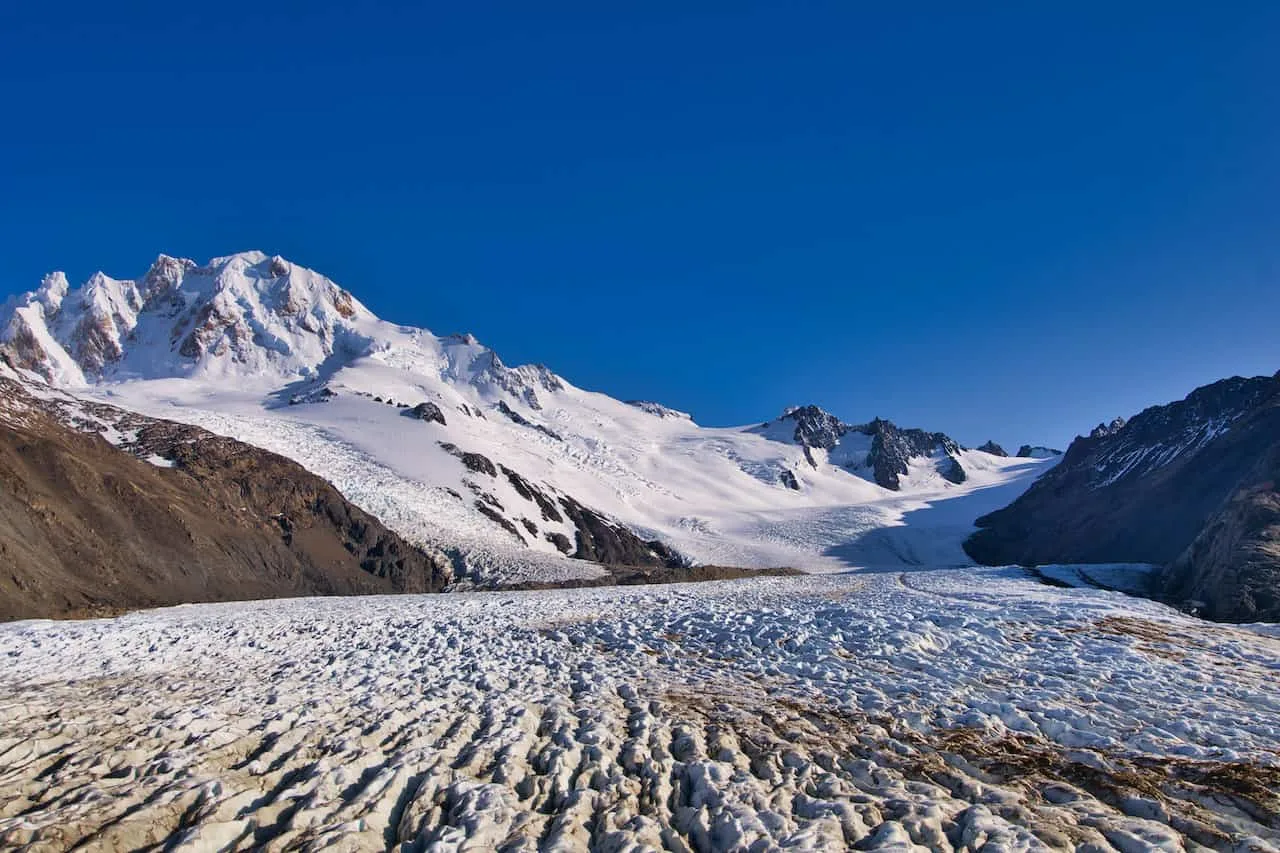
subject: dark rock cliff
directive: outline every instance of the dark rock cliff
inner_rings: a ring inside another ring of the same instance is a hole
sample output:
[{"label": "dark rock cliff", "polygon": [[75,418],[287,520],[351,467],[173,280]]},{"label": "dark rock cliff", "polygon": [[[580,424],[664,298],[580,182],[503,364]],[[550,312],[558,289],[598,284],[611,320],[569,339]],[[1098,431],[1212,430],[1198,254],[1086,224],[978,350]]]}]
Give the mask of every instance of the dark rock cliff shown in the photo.
[{"label": "dark rock cliff", "polygon": [[1232,378],[1199,388],[1182,401],[1147,409],[1126,422],[1119,419],[1073,441],[1060,462],[1011,505],[977,520],[980,529],[964,545],[976,561],[992,564],[1143,562],[1169,566],[1160,576],[1155,594],[1181,604],[1194,599],[1201,611],[1223,620],[1280,618],[1275,602],[1278,565],[1274,539],[1275,457],[1280,447],[1280,375],[1274,377]]}]

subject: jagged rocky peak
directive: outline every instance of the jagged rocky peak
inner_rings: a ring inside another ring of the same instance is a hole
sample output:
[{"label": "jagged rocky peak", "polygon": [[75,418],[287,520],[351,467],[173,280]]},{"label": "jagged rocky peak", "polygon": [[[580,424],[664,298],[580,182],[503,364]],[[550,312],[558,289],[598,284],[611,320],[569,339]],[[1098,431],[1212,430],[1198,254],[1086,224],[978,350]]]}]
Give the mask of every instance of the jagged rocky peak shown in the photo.
[{"label": "jagged rocky peak", "polygon": [[142,279],[139,288],[145,305],[157,299],[165,298],[175,292],[188,272],[197,266],[195,261],[183,258],[175,258],[161,253]]},{"label": "jagged rocky peak", "polygon": [[219,258],[202,267],[191,260],[162,254],[139,279],[114,279],[99,271],[74,290],[61,272],[46,276],[38,289],[8,301],[0,315],[0,346],[12,352],[18,362],[57,383],[76,385],[110,374],[129,376],[189,375],[215,362],[228,361],[244,365],[243,374],[277,366],[284,372],[307,372],[333,353],[337,346],[351,343],[355,322],[377,320],[347,292],[320,274],[261,252],[246,252]]},{"label": "jagged rocky peak", "polygon": [[657,417],[666,419],[670,418],[688,420],[692,420],[691,414],[670,408],[657,402],[641,400],[626,400],[626,404],[632,406]]},{"label": "jagged rocky peak", "polygon": [[874,473],[874,479],[881,486],[893,490],[901,489],[901,478],[910,473],[910,460],[918,458],[935,458],[938,472],[948,481],[957,484],[965,482],[967,476],[959,457],[962,447],[947,435],[939,432],[927,432],[918,428],[902,429],[889,421],[877,417],[867,424],[857,427],[857,431],[872,437],[871,449],[867,460]]},{"label": "jagged rocky peak", "polygon": [[1100,423],[1089,433],[1089,438],[1100,438],[1112,435],[1119,432],[1125,426],[1126,422],[1123,417],[1117,417],[1109,423]]},{"label": "jagged rocky peak", "polygon": [[555,392],[564,390],[564,383],[557,375],[544,365],[534,364],[509,367],[503,363],[496,353],[486,348],[473,362],[474,374],[473,383],[480,387],[488,386],[494,390],[507,393],[520,400],[532,410],[541,411],[542,406],[538,391]]},{"label": "jagged rocky peak", "polygon": [[50,313],[56,313],[61,307],[63,301],[70,289],[68,280],[64,272],[56,271],[45,275],[39,288],[35,293],[35,298],[49,309]]},{"label": "jagged rocky peak", "polygon": [[785,410],[781,419],[795,421],[794,438],[796,442],[806,447],[830,450],[839,444],[842,437],[849,431],[849,427],[833,415],[815,405],[794,406]]},{"label": "jagged rocky peak", "polygon": [[439,338],[425,330],[384,322],[357,301],[351,293],[321,274],[276,255],[250,251],[213,259],[202,266],[189,259],[161,254],[138,280],[114,279],[100,272],[75,289],[60,272],[46,277],[38,289],[9,300],[0,309],[0,348],[20,367],[34,371],[56,386],[74,388],[102,381],[171,378],[193,378],[270,384],[299,378],[316,379],[365,356],[475,387],[488,395],[536,411],[543,407],[542,395],[566,389],[565,383],[544,365],[508,366],[470,335]]},{"label": "jagged rocky peak", "polygon": [[[943,433],[901,428],[889,421],[878,417],[867,423],[857,425],[846,423],[816,405],[794,406],[785,410],[778,422],[794,422],[792,439],[804,448],[807,461],[816,468],[813,450],[828,451],[828,461],[855,472],[866,472],[878,485],[891,490],[901,490],[901,478],[909,474],[912,460],[932,459],[937,471],[945,479],[958,485],[968,478],[960,460],[961,446]],[[865,452],[857,448],[868,445],[847,441],[852,433],[870,438],[869,447]]]},{"label": "jagged rocky peak", "polygon": [[1001,445],[992,440],[990,440],[977,448],[977,450],[993,455],[1001,457],[1008,457],[1008,454]]}]

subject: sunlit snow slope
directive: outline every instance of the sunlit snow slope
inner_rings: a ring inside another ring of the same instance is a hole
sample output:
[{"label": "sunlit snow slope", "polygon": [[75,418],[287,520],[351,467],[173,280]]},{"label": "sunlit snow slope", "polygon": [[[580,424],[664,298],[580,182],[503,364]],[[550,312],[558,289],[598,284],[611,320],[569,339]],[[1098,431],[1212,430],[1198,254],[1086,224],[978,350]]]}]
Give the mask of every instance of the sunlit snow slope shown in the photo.
[{"label": "sunlit snow slope", "polygon": [[812,571],[968,564],[960,545],[978,516],[1010,503],[1052,460],[1012,459],[960,447],[939,433],[890,434],[902,469],[887,474],[899,488],[889,489],[871,454],[888,455],[872,427],[850,427],[815,409],[826,434],[815,437],[799,429],[802,412],[743,428],[704,429],[689,416],[653,403],[627,403],[576,387],[542,366],[509,367],[471,336],[442,336],[381,321],[335,282],[280,258],[251,252],[214,260],[205,266],[162,256],[144,277],[133,282],[96,275],[76,291],[56,272],[36,291],[10,301],[0,316],[0,341],[13,363],[62,387],[164,418],[191,422],[292,457],[334,483],[345,495],[409,538],[455,549],[480,580],[554,579],[598,572],[574,554],[575,526],[565,507],[579,504],[628,526],[646,540],[660,540],[688,561],[753,567],[792,566]]}]

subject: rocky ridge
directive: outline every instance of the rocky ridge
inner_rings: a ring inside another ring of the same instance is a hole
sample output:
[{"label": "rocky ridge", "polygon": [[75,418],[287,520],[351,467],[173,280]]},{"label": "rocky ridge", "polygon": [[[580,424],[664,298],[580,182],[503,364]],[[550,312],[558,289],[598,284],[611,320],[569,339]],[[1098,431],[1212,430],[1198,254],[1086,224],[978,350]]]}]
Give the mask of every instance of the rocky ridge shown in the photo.
[{"label": "rocky ridge", "polygon": [[1234,377],[1197,389],[1180,402],[1150,407],[1126,422],[1119,419],[1073,441],[1060,463],[1042,476],[1012,505],[978,519],[979,530],[964,545],[975,560],[989,564],[1107,563],[1122,562],[1166,565],[1153,592],[1221,620],[1280,619],[1280,565],[1276,545],[1277,455],[1280,447],[1280,374],[1250,378]]},{"label": "rocky ridge", "polygon": [[[960,458],[963,447],[943,433],[901,428],[887,420],[876,418],[869,423],[857,425],[846,423],[814,404],[790,408],[783,413],[781,420],[794,423],[793,440],[808,450],[836,451],[847,436],[854,433],[871,439],[865,452],[853,450],[836,454],[832,459],[851,471],[866,470],[873,481],[884,488],[896,491],[901,488],[901,478],[908,474],[913,460],[930,458],[944,479],[955,484],[963,483],[967,476]],[[812,455],[808,453],[809,463],[814,464]]]}]

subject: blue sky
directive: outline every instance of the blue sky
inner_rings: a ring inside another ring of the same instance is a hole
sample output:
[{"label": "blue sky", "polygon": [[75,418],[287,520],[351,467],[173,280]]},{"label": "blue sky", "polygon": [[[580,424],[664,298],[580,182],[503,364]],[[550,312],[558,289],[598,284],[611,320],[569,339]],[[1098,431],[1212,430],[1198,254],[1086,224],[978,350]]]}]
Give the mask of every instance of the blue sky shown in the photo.
[{"label": "blue sky", "polygon": [[202,259],[253,247],[281,254],[336,278],[384,318],[443,332],[471,331],[511,362],[542,361],[577,384],[624,397],[656,398],[713,425],[762,421],[789,404],[815,402],[853,421],[878,416],[949,432],[964,441],[1065,443],[1100,420],[1174,398],[1213,378],[1280,369],[1280,3],[935,4],[779,3],[225,3],[5,4],[0,13],[0,87],[5,92],[0,151],[0,294],[30,289],[54,267],[79,280],[100,268],[121,278],[141,274],[159,251]]}]

